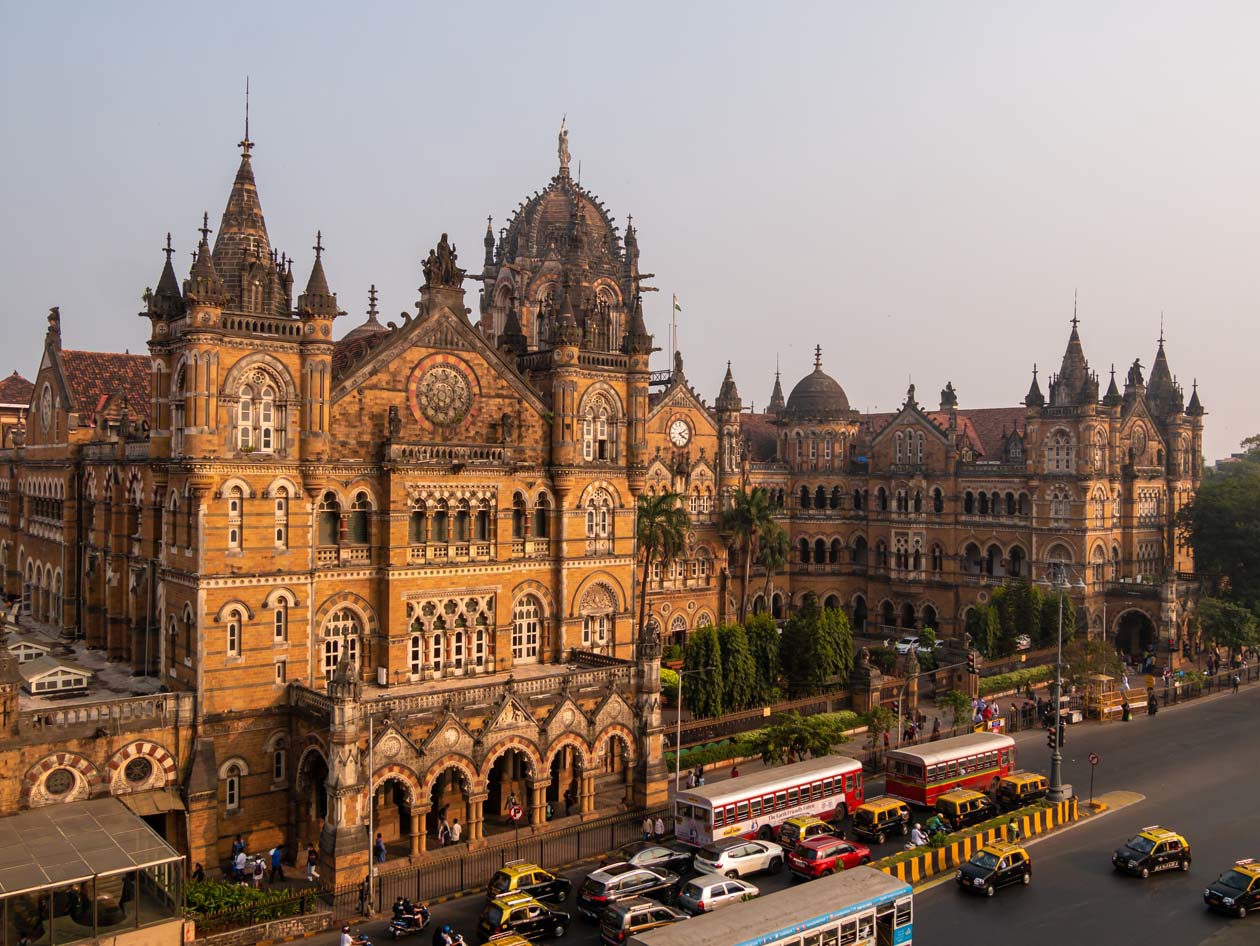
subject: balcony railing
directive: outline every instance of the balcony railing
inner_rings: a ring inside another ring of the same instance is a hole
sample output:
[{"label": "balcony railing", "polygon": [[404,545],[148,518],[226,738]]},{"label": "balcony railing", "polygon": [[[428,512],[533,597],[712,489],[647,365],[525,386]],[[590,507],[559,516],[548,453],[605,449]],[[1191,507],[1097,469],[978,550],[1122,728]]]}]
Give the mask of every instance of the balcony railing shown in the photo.
[{"label": "balcony railing", "polygon": [[400,463],[417,464],[448,465],[456,464],[505,465],[512,461],[511,447],[499,445],[466,443],[442,444],[410,444],[390,443],[386,451],[387,459]]}]

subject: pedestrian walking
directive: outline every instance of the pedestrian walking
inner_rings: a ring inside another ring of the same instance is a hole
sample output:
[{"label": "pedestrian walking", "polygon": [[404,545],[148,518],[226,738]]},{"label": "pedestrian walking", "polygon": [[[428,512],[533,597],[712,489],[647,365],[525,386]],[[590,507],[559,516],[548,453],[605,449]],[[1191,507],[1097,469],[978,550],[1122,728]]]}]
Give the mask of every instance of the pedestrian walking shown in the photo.
[{"label": "pedestrian walking", "polygon": [[1122,721],[1126,722],[1131,721],[1131,708],[1126,697],[1122,702],[1121,709],[1122,707]]},{"label": "pedestrian walking", "polygon": [[[449,830],[450,840],[451,845],[459,843],[462,833],[462,827],[459,822],[458,818],[454,818]],[[547,808],[551,808],[549,804]]]},{"label": "pedestrian walking", "polygon": [[370,916],[369,902],[370,902],[371,887],[370,874],[364,878],[359,887],[359,912],[365,916]]},{"label": "pedestrian walking", "polygon": [[642,825],[642,840],[646,841],[650,840],[654,826],[653,821],[650,815],[645,815]]},{"label": "pedestrian walking", "polygon": [[689,771],[687,779],[687,785],[688,789],[694,789],[696,786],[696,775],[693,769],[692,771]]},{"label": "pedestrian walking", "polygon": [[1130,689],[1130,684],[1127,672],[1122,675],[1121,686],[1123,691],[1127,693]]},{"label": "pedestrian walking", "polygon": [[570,815],[572,806],[576,803],[576,793],[573,786],[571,785],[566,790],[564,794],[565,813],[567,818]]},{"label": "pedestrian walking", "polygon": [[733,765],[730,774],[730,778],[737,778],[739,775],[739,771],[737,765]]},{"label": "pedestrian walking", "polygon": [[1148,699],[1148,715],[1153,716],[1157,714],[1158,710],[1158,698],[1152,693]]},{"label": "pedestrian walking", "polygon": [[662,817],[658,815],[654,823],[654,828],[657,841],[663,841],[665,837],[665,825]]},{"label": "pedestrian walking", "polygon": [[935,741],[939,739],[941,735],[941,725],[939,715],[933,719],[933,726],[931,736],[931,741]]},{"label": "pedestrian walking", "polygon": [[309,845],[306,858],[306,878],[308,882],[313,882],[320,876],[317,869],[318,861],[318,854],[314,845]]},{"label": "pedestrian walking", "polygon": [[1240,680],[1240,676],[1236,673],[1232,675],[1231,680],[1232,691],[1235,695],[1239,692]]},{"label": "pedestrian walking", "polygon": [[245,882],[249,879],[247,872],[247,857],[243,848],[237,852],[233,864],[233,878],[239,882]]},{"label": "pedestrian walking", "polygon": [[451,839],[451,831],[449,826],[444,822],[439,826],[438,833],[438,840],[439,846],[444,847],[450,843]]},{"label": "pedestrian walking", "polygon": [[1021,839],[1022,832],[1019,823],[1013,815],[1008,821],[1007,826],[1007,838],[1010,843],[1018,843]]},{"label": "pedestrian walking", "polygon": [[384,863],[386,859],[386,846],[382,834],[378,832],[375,839],[373,848],[376,862],[379,864]]},{"label": "pedestrian walking", "polygon": [[697,787],[703,787],[705,784],[705,777],[702,769],[697,780]]},{"label": "pedestrian walking", "polygon": [[286,879],[283,871],[281,846],[277,844],[270,850],[270,873],[268,879],[268,883],[275,883],[277,880],[282,881]]},{"label": "pedestrian walking", "polygon": [[883,748],[885,752],[888,752],[890,748],[890,739],[888,731],[885,729],[883,733]]},{"label": "pedestrian walking", "polygon": [[252,877],[254,889],[261,889],[265,874],[263,859],[259,857],[254,860]]}]

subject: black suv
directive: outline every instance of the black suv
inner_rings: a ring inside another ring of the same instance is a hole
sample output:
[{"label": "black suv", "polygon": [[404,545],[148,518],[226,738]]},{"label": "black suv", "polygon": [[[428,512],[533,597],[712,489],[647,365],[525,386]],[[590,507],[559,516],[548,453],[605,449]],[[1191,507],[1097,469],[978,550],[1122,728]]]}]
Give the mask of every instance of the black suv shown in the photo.
[{"label": "black suv", "polygon": [[638,867],[628,863],[621,862],[604,866],[589,874],[577,891],[576,904],[579,914],[591,920],[598,920],[603,910],[611,904],[635,897],[648,897],[663,902],[673,898],[680,878],[674,873],[658,869]]},{"label": "black suv", "polygon": [[680,842],[671,840],[666,842],[648,841],[633,841],[605,855],[602,863],[609,864],[620,862],[626,862],[638,867],[661,869],[682,875],[693,867],[694,850],[685,846]]},{"label": "black suv", "polygon": [[635,897],[608,906],[603,911],[600,924],[601,942],[607,946],[619,946],[632,936],[689,918],[686,914],[656,901],[640,897]]}]

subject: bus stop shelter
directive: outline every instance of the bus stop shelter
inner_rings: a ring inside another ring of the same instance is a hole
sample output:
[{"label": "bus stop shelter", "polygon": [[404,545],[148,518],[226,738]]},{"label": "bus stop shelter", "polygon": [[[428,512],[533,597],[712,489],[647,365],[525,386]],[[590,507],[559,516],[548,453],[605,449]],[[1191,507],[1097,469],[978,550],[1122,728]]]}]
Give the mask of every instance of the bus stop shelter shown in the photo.
[{"label": "bus stop shelter", "polygon": [[119,946],[174,946],[182,941],[183,858],[142,820],[114,797],[50,805],[0,819],[0,946],[58,946],[104,938]]}]

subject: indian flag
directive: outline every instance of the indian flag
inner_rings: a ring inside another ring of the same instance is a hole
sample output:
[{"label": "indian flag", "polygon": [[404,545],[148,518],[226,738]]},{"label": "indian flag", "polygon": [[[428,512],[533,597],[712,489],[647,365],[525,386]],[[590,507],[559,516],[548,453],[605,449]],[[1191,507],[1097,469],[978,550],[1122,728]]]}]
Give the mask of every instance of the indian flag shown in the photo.
[{"label": "indian flag", "polygon": [[681,313],[682,309],[676,292],[673,296],[673,310],[674,314]]}]

